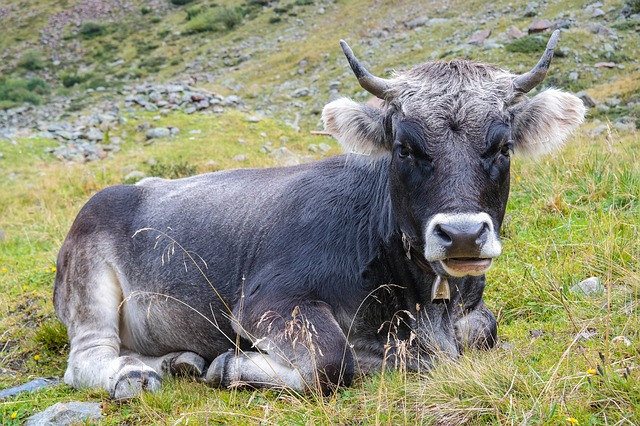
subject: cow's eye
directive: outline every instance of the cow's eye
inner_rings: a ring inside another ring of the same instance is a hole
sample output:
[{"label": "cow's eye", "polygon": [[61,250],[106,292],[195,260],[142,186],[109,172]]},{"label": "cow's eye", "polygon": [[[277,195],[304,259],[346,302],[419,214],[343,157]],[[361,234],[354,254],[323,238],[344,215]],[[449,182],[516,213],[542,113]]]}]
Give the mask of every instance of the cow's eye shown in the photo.
[{"label": "cow's eye", "polygon": [[410,156],[411,154],[410,149],[403,145],[401,147],[400,145],[398,152],[398,156],[401,158],[406,158]]},{"label": "cow's eye", "polygon": [[501,154],[508,157],[511,153],[513,150],[513,144],[510,140],[509,142],[507,142],[502,145],[500,150]]}]

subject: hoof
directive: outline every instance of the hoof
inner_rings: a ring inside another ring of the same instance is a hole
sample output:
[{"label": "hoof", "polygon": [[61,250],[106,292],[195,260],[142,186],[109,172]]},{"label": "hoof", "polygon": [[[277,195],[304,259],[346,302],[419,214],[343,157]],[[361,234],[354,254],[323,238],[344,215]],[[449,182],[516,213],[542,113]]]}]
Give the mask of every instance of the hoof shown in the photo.
[{"label": "hoof", "polygon": [[213,387],[224,388],[229,387],[234,380],[231,369],[233,368],[232,362],[235,358],[235,354],[234,350],[229,350],[215,358],[209,367],[205,379],[208,385]]},{"label": "hoof", "polygon": [[130,399],[139,395],[144,391],[158,391],[161,387],[161,378],[155,371],[149,370],[144,371],[134,370],[126,373],[121,376],[116,383],[110,395],[111,399],[119,400]]},{"label": "hoof", "polygon": [[171,363],[170,372],[172,375],[182,377],[201,377],[204,371],[205,361],[202,357],[192,352],[183,352],[173,359]]}]

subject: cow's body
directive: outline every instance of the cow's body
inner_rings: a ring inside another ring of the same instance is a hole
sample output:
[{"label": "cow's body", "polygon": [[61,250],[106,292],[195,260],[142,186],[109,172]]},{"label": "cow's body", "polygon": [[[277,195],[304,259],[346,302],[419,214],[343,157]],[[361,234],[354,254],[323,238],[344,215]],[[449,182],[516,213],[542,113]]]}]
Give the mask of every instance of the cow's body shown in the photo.
[{"label": "cow's body", "polygon": [[[420,84],[426,94],[419,96],[400,79],[386,93],[389,99],[381,109],[342,99],[327,106],[324,113],[325,125],[347,148],[367,148],[373,155],[347,154],[295,167],[227,171],[177,180],[147,179],[137,185],[112,187],[100,192],[81,210],[60,252],[54,298],[57,313],[69,329],[71,352],[65,381],[74,386],[104,387],[116,398],[129,397],[146,388],[156,390],[164,373],[201,375],[213,385],[285,386],[301,390],[318,388],[325,392],[338,384],[349,384],[354,373],[402,363],[414,369],[429,365],[440,354],[455,358],[468,346],[491,347],[496,339],[496,321],[482,300],[484,273],[500,251],[498,233],[508,197],[508,149],[519,143],[524,151],[533,149],[526,143],[546,140],[547,150],[558,144],[581,121],[584,111],[575,97],[552,91],[528,107],[537,126],[557,127],[558,135],[537,134],[526,116],[518,123],[504,98],[513,76],[495,68],[461,62],[449,69],[453,75],[468,65],[477,75],[460,74],[463,87],[453,94]],[[487,91],[468,102],[463,98],[480,87]],[[442,101],[456,106],[444,115]],[[434,111],[423,110],[432,101]],[[434,291],[444,282],[443,293]]]}]

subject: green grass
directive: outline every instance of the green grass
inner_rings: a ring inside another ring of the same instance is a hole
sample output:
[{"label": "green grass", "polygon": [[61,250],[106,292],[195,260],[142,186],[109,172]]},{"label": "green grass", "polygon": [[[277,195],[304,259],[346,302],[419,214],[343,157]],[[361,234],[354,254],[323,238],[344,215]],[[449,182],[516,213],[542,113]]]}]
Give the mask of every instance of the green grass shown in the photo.
[{"label": "green grass", "polygon": [[[267,390],[217,390],[185,379],[168,380],[159,394],[148,394],[127,403],[111,402],[105,392],[68,389],[65,384],[0,402],[2,424],[21,424],[27,417],[59,401],[102,401],[106,424],[415,424],[503,424],[568,425],[573,417],[582,425],[640,424],[640,263],[640,144],[637,133],[589,135],[590,123],[559,153],[536,161],[514,159],[511,196],[503,231],[504,252],[488,275],[487,304],[498,315],[500,344],[496,351],[468,353],[459,363],[444,362],[428,373],[387,372],[362,379],[328,399]],[[47,84],[82,88],[116,85],[111,78],[184,78],[186,64],[198,57],[213,63],[208,70],[220,74],[207,88],[228,95],[225,78],[245,87],[238,93],[244,98],[265,94],[286,119],[300,113],[300,133],[276,120],[246,121],[250,113],[231,111],[219,115],[169,113],[153,125],[180,127],[178,136],[146,144],[144,133],[135,131],[136,124],[151,120],[154,114],[139,112],[117,130],[128,133],[116,158],[83,165],[58,163],[44,149],[55,144],[49,140],[18,138],[15,144],[0,138],[0,227],[6,235],[0,247],[0,390],[41,376],[63,376],[68,348],[64,330],[54,315],[51,298],[56,254],[78,210],[100,188],[121,183],[131,170],[169,177],[240,167],[266,167],[276,163],[259,149],[270,140],[304,156],[310,143],[333,142],[307,133],[315,129],[330,81],[341,80],[340,94],[356,97],[360,93],[336,42],[344,37],[373,72],[382,76],[432,57],[448,59],[459,55],[496,63],[521,73],[535,64],[540,46],[484,50],[479,46],[457,51],[456,36],[463,40],[480,28],[442,23],[412,33],[398,24],[397,34],[370,45],[358,41],[371,38],[371,30],[388,27],[389,4],[373,7],[363,0],[326,6],[323,16],[309,2],[292,0],[269,7],[257,1],[224,2],[228,8],[251,8],[250,17],[234,24],[232,32],[219,20],[216,33],[185,34],[184,30],[203,14],[222,9],[200,1],[159,14],[141,11],[145,2],[133,2],[139,11],[116,23],[100,24],[98,30],[67,39],[81,44],[88,63],[64,63],[52,70]],[[562,33],[560,45],[569,54],[554,59],[547,81],[574,90],[586,89],[599,103],[615,95],[625,103],[640,101],[636,26],[616,23],[618,58],[625,59],[625,69],[595,69],[590,65],[602,59],[602,39],[578,26]],[[6,52],[0,88],[1,105],[14,107],[34,92],[38,103],[46,94],[45,87],[25,73],[41,73],[39,65],[52,63],[45,46],[40,59],[26,55],[46,21],[44,13],[62,10],[43,0],[32,0],[29,14],[12,13],[5,18],[10,31],[0,32],[0,50]],[[455,19],[462,7],[470,14],[485,7],[486,1],[405,3],[397,13]],[[602,295],[585,298],[568,290],[590,275],[600,278],[606,289]],[[541,7],[541,18],[552,19],[570,9],[580,16],[587,1],[568,1]],[[521,16],[505,15],[484,23],[495,35],[513,25],[525,30],[529,22]],[[318,89],[318,96],[292,102],[289,91],[278,89],[286,81]],[[269,49],[243,42],[258,38],[266,46],[292,27],[297,36]],[[250,59],[227,68],[222,62],[231,45]],[[625,112],[640,120],[637,108],[590,115],[605,122]],[[72,103],[78,111],[93,104],[89,94]],[[579,81],[568,81],[569,70],[580,70]],[[107,69],[104,64],[123,58],[124,64]],[[298,75],[298,63],[306,60],[305,76]],[[238,153],[249,156],[245,163],[232,160]],[[507,7],[508,0],[497,0],[496,11]],[[623,0],[617,0],[606,6],[621,8]],[[283,19],[271,25],[275,12]],[[366,27],[353,24],[366,18]],[[593,337],[578,338],[585,331]],[[25,66],[17,66],[26,54]]]},{"label": "green grass", "polygon": [[[640,345],[640,245],[638,235],[640,203],[640,143],[634,135],[610,135],[595,138],[578,135],[562,153],[537,161],[514,160],[512,192],[504,229],[504,252],[489,275],[486,300],[499,319],[500,348],[489,352],[471,352],[458,363],[444,362],[428,373],[389,372],[357,380],[354,386],[326,399],[267,390],[218,390],[179,378],[167,381],[162,391],[124,403],[110,402],[105,392],[71,390],[64,385],[14,397],[0,406],[5,419],[18,412],[16,423],[58,401],[79,400],[102,401],[107,424],[135,423],[140,424],[210,423],[327,424],[360,422],[366,424],[569,424],[566,418],[575,418],[582,424],[640,423],[640,374],[637,368]],[[289,138],[288,147],[304,155],[308,144],[327,140],[301,135],[272,120],[248,123],[245,114],[233,112],[209,121],[178,113],[170,120],[184,130],[174,139],[161,140],[141,150],[144,135],[134,133],[135,119],[125,125],[132,135],[117,159],[94,164],[68,166],[52,161],[44,151],[45,141],[21,140],[16,147],[0,141],[3,160],[0,189],[0,225],[8,236],[0,246],[0,313],[2,328],[0,366],[11,373],[0,376],[0,387],[12,386],[40,376],[62,376],[68,349],[63,329],[56,319],[50,302],[55,255],[74,216],[83,203],[101,187],[122,182],[125,166],[152,171],[147,159],[157,159],[154,174],[177,176],[240,165],[231,159],[240,152],[249,155],[247,166],[263,167],[274,163],[258,150],[267,135],[271,139]],[[569,293],[570,286],[592,275],[600,278],[607,289],[603,295],[587,297]],[[578,336],[587,330],[594,336],[583,341]],[[201,134],[188,134],[187,129],[201,129]]]}]

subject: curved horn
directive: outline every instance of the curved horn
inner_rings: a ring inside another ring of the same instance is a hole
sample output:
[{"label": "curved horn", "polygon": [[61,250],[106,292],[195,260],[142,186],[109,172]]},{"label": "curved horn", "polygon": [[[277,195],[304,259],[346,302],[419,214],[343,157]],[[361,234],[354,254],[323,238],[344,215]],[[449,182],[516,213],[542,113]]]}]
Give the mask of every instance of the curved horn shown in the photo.
[{"label": "curved horn", "polygon": [[513,90],[517,93],[522,94],[527,93],[543,81],[545,77],[554,54],[554,50],[557,45],[559,37],[559,30],[555,30],[549,40],[545,51],[538,63],[532,70],[517,77],[513,81]]},{"label": "curved horn", "polygon": [[385,96],[389,88],[388,80],[374,76],[365,69],[354,55],[352,50],[344,40],[339,40],[344,53],[348,60],[350,66],[362,88],[366,90],[373,95],[381,99],[385,99]]}]

